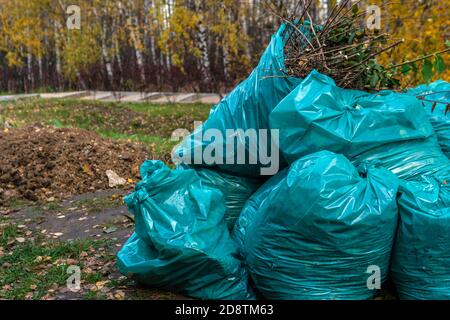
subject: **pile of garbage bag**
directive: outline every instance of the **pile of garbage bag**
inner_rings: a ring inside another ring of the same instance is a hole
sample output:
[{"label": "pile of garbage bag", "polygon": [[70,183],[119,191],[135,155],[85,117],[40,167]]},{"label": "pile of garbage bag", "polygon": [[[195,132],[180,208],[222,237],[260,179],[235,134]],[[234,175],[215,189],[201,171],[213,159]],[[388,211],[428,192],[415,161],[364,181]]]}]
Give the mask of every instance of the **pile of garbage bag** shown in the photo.
[{"label": "pile of garbage bag", "polygon": [[251,225],[241,221],[236,231],[243,244],[243,252],[248,269],[259,292],[267,299],[366,299],[371,297],[374,292],[367,287],[367,271],[370,266],[378,266],[381,271],[380,282],[387,278],[391,250],[397,225],[397,202],[398,180],[391,172],[383,168],[361,166],[358,171],[346,157],[326,151],[322,151],[303,157],[292,164],[279,182],[271,190],[257,208],[246,212],[252,217],[241,215],[240,220],[251,221]]},{"label": "pile of garbage bag", "polygon": [[260,180],[253,178],[241,177],[218,171],[211,170],[203,168],[198,168],[196,172],[202,181],[204,185],[217,189],[223,193],[226,209],[225,219],[229,230],[232,230],[246,202],[253,193],[260,187],[262,183]]},{"label": "pile of garbage bag", "polygon": [[208,299],[250,299],[254,295],[249,287],[247,272],[240,260],[236,258],[237,247],[231,238],[224,217],[226,210],[223,194],[219,190],[206,186],[193,169],[172,170],[160,161],[146,161],[141,168],[142,181],[137,184],[133,193],[125,198],[125,202],[135,217],[135,232],[127,241],[117,256],[119,270],[125,274],[134,277],[138,282],[187,294],[193,297]]},{"label": "pile of garbage bag", "polygon": [[445,182],[447,178],[431,177],[422,181],[403,181],[400,186],[401,196],[398,201],[399,211],[401,217],[397,236],[391,271],[401,299],[425,299],[446,300],[450,299],[450,279],[449,275],[450,255],[450,185]]},{"label": "pile of garbage bag", "polygon": [[[441,150],[436,134],[420,101],[415,97],[405,94],[387,91],[375,94],[338,88],[331,78],[313,71],[308,77],[281,102],[272,112],[270,116],[271,127],[278,127],[280,131],[280,150],[289,163],[309,153],[324,150],[329,150],[344,155],[356,166],[362,163],[371,162],[388,169],[398,177],[404,187],[400,189],[399,201],[400,209],[400,226],[398,230],[396,248],[394,257],[396,271],[394,279],[400,296],[429,299],[450,297],[450,286],[448,281],[450,269],[442,265],[450,265],[449,208],[450,199],[446,185],[450,178],[450,161]],[[413,288],[417,288],[421,293],[413,293]],[[421,245],[411,246],[413,242]]]},{"label": "pile of garbage bag", "polygon": [[279,149],[289,163],[305,155],[322,150],[328,150],[344,155],[357,165],[365,161],[377,161],[401,178],[409,180],[444,170],[450,171],[450,161],[443,153],[438,143],[434,130],[420,101],[412,96],[388,91],[372,94],[360,91],[343,89],[336,86],[333,79],[314,71],[277,106],[270,114],[270,128],[279,128]]},{"label": "pile of garbage bag", "polygon": [[[125,201],[135,218],[135,231],[117,255],[120,272],[143,284],[178,292],[202,299],[371,299],[391,278],[401,299],[450,299],[450,159],[450,122],[447,117],[449,83],[440,81],[403,92],[383,91],[375,93],[339,88],[330,77],[313,71],[304,79],[283,76],[283,45],[285,40],[282,26],[274,36],[255,70],[213,109],[207,121],[184,140],[174,153],[177,169],[171,169],[159,161],[146,161],[141,168],[141,180]],[[276,163],[276,173],[268,171],[267,155]],[[421,97],[433,94],[438,102],[430,104]]]}]

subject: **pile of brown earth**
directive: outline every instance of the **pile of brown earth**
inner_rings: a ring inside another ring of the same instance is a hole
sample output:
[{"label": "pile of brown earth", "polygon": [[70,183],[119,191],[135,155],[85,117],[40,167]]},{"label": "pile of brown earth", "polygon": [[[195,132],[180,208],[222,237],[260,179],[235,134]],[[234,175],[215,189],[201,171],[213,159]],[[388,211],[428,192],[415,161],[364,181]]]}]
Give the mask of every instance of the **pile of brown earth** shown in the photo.
[{"label": "pile of brown earth", "polygon": [[51,127],[29,126],[24,128],[4,130],[0,131],[0,205],[12,199],[25,199],[33,201],[49,201],[66,198],[73,195],[109,188],[109,179],[106,174],[106,170],[112,170],[119,176],[127,180],[129,185],[139,178],[139,166],[144,160],[153,158],[148,152],[146,147],[137,143],[120,142],[101,138],[94,133],[78,129],[67,128],[59,129]]}]

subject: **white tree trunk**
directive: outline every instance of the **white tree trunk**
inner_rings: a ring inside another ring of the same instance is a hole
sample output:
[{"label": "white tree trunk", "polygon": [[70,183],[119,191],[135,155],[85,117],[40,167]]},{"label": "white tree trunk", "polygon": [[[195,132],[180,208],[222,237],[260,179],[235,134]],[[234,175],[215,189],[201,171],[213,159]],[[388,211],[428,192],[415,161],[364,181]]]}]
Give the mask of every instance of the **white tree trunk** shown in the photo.
[{"label": "white tree trunk", "polygon": [[104,8],[104,17],[102,25],[102,35],[101,39],[102,47],[102,53],[105,63],[105,65],[109,81],[112,86],[114,83],[114,77],[112,65],[108,50],[107,43],[107,34],[108,28],[106,20],[107,14],[108,16],[106,5]]},{"label": "white tree trunk", "polygon": [[[248,21],[250,13],[250,9],[252,6],[251,2],[247,3],[242,2],[241,7],[242,15],[241,13],[240,16],[242,20],[242,28],[243,32],[247,37],[249,34],[249,28]],[[245,48],[245,54],[248,59],[251,59],[250,45],[246,45]]]},{"label": "white tree trunk", "polygon": [[115,49],[115,54],[119,70],[122,75],[123,72],[122,61],[120,53],[120,47],[119,42],[116,36],[114,41]]},{"label": "white tree trunk", "polygon": [[141,45],[138,37],[135,32],[133,28],[131,28],[130,33],[131,38],[133,43],[136,59],[136,60],[140,74],[141,79],[142,83],[146,83],[145,72],[145,67],[143,55],[142,51],[140,47]]},{"label": "white tree trunk", "polygon": [[87,88],[85,83],[83,79],[79,70],[77,68],[76,72],[77,78],[80,86],[82,90],[86,90],[86,88]]},{"label": "white tree trunk", "polygon": [[138,66],[139,71],[142,84],[146,83],[145,73],[145,69],[144,56],[142,50],[142,43],[138,33],[135,28],[139,28],[139,22],[137,17],[134,12],[134,2],[129,0],[128,4],[129,12],[128,10],[129,23],[129,27],[130,35],[133,46],[135,52],[136,62]]},{"label": "white tree trunk", "polygon": [[38,70],[39,82],[42,83],[43,81],[43,65],[42,56],[39,56],[38,59]]},{"label": "white tree trunk", "polygon": [[33,89],[34,87],[34,80],[32,64],[32,54],[28,52],[27,55],[27,76],[28,82],[30,86],[30,89]]},{"label": "white tree trunk", "polygon": [[114,84],[114,77],[112,65],[111,60],[109,54],[107,43],[107,35],[108,27],[107,23],[106,18],[108,14],[107,10],[106,3],[103,9],[103,17],[100,17],[97,13],[96,9],[94,8],[93,7],[93,12],[95,16],[100,22],[102,26],[101,41],[101,51],[104,64],[108,80],[111,86],[115,85]]},{"label": "white tree trunk", "polygon": [[[204,12],[200,16],[198,27],[199,32],[198,33],[199,48],[201,53],[201,67],[203,82],[209,85],[211,83],[210,66],[210,62],[208,48],[207,30],[205,26],[204,18]],[[198,0],[195,2],[196,6],[196,11],[201,11],[201,3],[203,2]]]},{"label": "white tree trunk", "polygon": [[62,71],[61,57],[60,46],[60,36],[59,29],[61,28],[61,24],[57,21],[55,20],[54,24],[55,30],[55,50],[56,66],[56,70],[57,86],[59,90],[62,90],[62,85],[61,81]]},{"label": "white tree trunk", "polygon": [[152,10],[152,14],[150,17],[152,19],[156,18],[154,15],[154,11],[155,5],[154,0],[144,0],[144,42],[150,53],[150,59],[149,59],[151,64],[155,64],[156,62],[155,41],[155,37],[152,30],[148,30],[151,24],[149,18],[150,12],[150,10]]}]

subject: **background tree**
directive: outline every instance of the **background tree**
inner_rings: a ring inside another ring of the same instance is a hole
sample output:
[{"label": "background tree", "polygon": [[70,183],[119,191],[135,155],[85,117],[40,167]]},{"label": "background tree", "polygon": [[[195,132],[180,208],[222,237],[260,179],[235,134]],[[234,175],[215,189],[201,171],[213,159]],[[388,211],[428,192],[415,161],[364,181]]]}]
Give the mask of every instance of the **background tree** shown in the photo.
[{"label": "background tree", "polygon": [[[247,76],[256,63],[274,31],[278,28],[281,20],[266,10],[270,4],[278,13],[290,15],[302,4],[301,0],[138,0],[76,0],[81,10],[81,30],[67,29],[66,22],[69,16],[66,11],[68,6],[76,3],[66,0],[0,0],[0,91],[20,92],[91,89],[100,90],[173,91],[207,91],[226,92]],[[392,64],[392,71],[402,73],[402,86],[413,85],[439,78],[449,79],[450,71],[444,67],[449,53],[434,54],[413,64],[404,63],[425,55],[445,50],[449,37],[448,14],[450,1],[428,0],[398,0],[391,2],[380,0],[355,1],[363,9],[369,4],[382,5],[382,29],[398,39],[405,38],[405,43],[394,51],[379,58],[384,65]],[[315,23],[321,23],[338,0],[318,0],[313,2],[312,18]]]}]

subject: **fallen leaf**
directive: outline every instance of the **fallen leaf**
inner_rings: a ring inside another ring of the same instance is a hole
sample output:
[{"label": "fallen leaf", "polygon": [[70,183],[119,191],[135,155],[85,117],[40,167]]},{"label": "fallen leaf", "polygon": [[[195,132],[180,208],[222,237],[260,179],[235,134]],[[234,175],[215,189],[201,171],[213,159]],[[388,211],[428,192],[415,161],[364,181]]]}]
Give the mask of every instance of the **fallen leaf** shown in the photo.
[{"label": "fallen leaf", "polygon": [[115,200],[121,197],[121,195],[119,194],[114,194],[111,196],[111,200]]},{"label": "fallen leaf", "polygon": [[105,281],[99,281],[95,283],[95,285],[99,291],[100,290],[110,281],[107,280]]},{"label": "fallen leaf", "polygon": [[16,241],[20,243],[24,243],[26,240],[26,239],[22,237],[18,237],[17,239],[16,237]]},{"label": "fallen leaf", "polygon": [[115,299],[119,300],[123,300],[125,297],[125,293],[123,291],[119,290],[115,292],[114,297]]},{"label": "fallen leaf", "polygon": [[117,227],[113,226],[110,227],[103,230],[104,233],[109,234],[117,231]]},{"label": "fallen leaf", "polygon": [[8,291],[12,289],[12,286],[8,284],[4,285],[2,288],[3,290]]},{"label": "fallen leaf", "polygon": [[82,167],[83,172],[91,176],[95,175],[94,174],[92,171],[92,170],[89,164],[84,164]]}]

